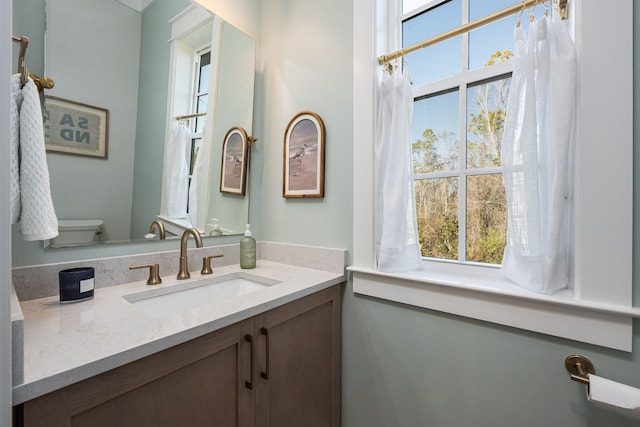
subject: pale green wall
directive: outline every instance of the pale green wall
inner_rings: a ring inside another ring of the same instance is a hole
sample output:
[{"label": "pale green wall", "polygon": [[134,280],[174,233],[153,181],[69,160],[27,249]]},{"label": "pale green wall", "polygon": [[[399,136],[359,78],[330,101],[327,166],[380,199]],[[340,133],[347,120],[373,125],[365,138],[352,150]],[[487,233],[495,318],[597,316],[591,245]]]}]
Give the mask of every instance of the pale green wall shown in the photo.
[{"label": "pale green wall", "polygon": [[134,154],[138,100],[138,79],[131,77],[139,75],[141,14],[118,1],[90,0],[48,0],[46,12],[47,27],[45,56],[46,60],[45,74],[55,79],[55,86],[47,92],[47,96],[54,96],[106,109],[108,113],[108,159],[87,158],[55,153],[47,153],[53,203],[58,220],[97,219],[104,221],[102,240],[119,241],[130,239]]},{"label": "pale green wall", "polygon": [[[255,89],[256,41],[227,22],[222,22],[222,30],[218,63],[212,66],[212,77],[217,64],[217,86],[215,86],[215,99],[210,95],[211,103],[214,113],[210,181],[208,215],[206,222],[212,224],[211,218],[218,218],[221,229],[239,234],[244,233],[251,190],[245,183],[245,195],[220,193],[220,183],[224,138],[232,127],[240,127],[246,131],[249,136],[253,134],[253,104]],[[213,85],[209,92],[214,93]]]},{"label": "pale green wall", "polygon": [[[13,4],[13,30],[15,34],[26,35],[30,39],[26,61],[30,71],[39,75],[46,74],[54,79],[56,86],[46,94],[105,108],[110,110],[109,155],[107,160],[73,157],[57,154],[47,154],[51,180],[51,189],[57,215],[61,219],[101,219],[105,221],[105,232],[107,237],[115,240],[129,237],[129,231],[133,152],[132,148],[135,129],[135,117],[131,118],[131,110],[135,114],[136,106],[131,107],[127,99],[128,93],[134,93],[134,100],[137,96],[137,79],[121,86],[118,91],[108,90],[110,78],[118,79],[128,71],[137,76],[137,46],[131,49],[119,49],[123,53],[118,64],[107,77],[96,71],[84,81],[76,76],[70,80],[56,72],[64,63],[56,63],[54,54],[49,68],[44,72],[44,45],[45,11],[44,0],[22,0]],[[101,13],[107,11],[110,17],[117,16],[122,25],[119,29],[122,37],[112,44],[122,43],[126,46],[126,40],[139,40],[139,14],[118,2],[112,5],[103,4]],[[14,259],[19,260],[27,253],[38,253],[42,251],[42,242],[24,242],[19,236],[18,227],[13,227]],[[88,34],[88,44],[93,45],[108,59],[115,54],[94,41],[96,34]],[[74,204],[75,208],[69,208],[69,197],[81,197],[87,201],[83,204]],[[113,176],[114,167],[120,171],[119,175]],[[87,94],[86,89],[93,86],[92,93]],[[61,171],[67,171],[63,180],[60,175]],[[108,86],[95,85],[96,80]],[[111,206],[106,215],[104,206]],[[73,48],[81,49],[77,42]]]},{"label": "pale green wall", "polygon": [[168,42],[171,36],[171,26],[169,21],[190,4],[190,0],[156,0],[143,11],[142,20],[139,98],[135,155],[131,232],[131,236],[144,236],[160,210],[164,158],[165,126],[167,107],[167,96],[170,56],[170,46]]},{"label": "pale green wall", "polygon": [[[601,375],[640,387],[639,322],[634,323],[634,353],[630,354],[426,310],[354,295],[349,282],[344,293],[343,326],[343,425],[347,427],[493,426],[637,426],[640,420],[612,413],[586,402],[584,386],[570,381],[564,367],[564,356],[578,352],[592,358]],[[264,146],[266,150],[263,175],[260,239],[351,248],[352,147],[352,2],[341,0],[269,0],[263,11]],[[327,127],[327,191],[324,200],[285,200],[281,198],[282,134],[289,118],[302,109],[313,109],[322,116]]]},{"label": "pale green wall", "polygon": [[[258,146],[264,155],[261,183],[261,199],[259,239],[295,243],[344,248],[351,248],[352,232],[351,222],[352,210],[352,92],[351,1],[270,0],[263,5],[263,35],[260,46],[263,61],[261,75],[264,85],[263,131]],[[301,110],[311,110],[320,115],[326,126],[325,198],[320,199],[283,199],[282,193],[283,140],[285,129],[290,119]],[[252,198],[252,212],[255,205]]]},{"label": "pale green wall", "polygon": [[[25,63],[31,72],[42,77],[44,66],[44,27],[45,17],[44,0],[21,0],[18,2],[14,0],[12,12],[13,14],[13,22],[12,31],[14,36],[25,36],[29,37],[29,44],[26,54]],[[12,64],[17,64],[19,48],[13,47],[13,53]]]}]

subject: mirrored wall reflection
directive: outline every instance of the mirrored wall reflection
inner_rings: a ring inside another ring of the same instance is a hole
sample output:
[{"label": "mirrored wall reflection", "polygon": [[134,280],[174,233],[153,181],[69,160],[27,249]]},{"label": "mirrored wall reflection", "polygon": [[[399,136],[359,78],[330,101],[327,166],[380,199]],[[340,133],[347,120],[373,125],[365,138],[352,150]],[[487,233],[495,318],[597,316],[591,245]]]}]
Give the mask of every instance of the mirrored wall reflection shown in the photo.
[{"label": "mirrored wall reflection", "polygon": [[[64,135],[58,127],[52,137],[62,144],[81,147],[69,152],[49,151],[48,158],[54,204],[59,220],[102,220],[97,237],[99,244],[144,241],[152,223],[161,213],[166,136],[173,125],[175,116],[207,111],[207,115],[199,117],[188,124],[195,138],[189,148],[189,175],[193,172],[196,158],[206,152],[208,164],[202,180],[206,191],[199,199],[201,221],[199,227],[205,235],[211,234],[213,224],[217,223],[224,234],[241,234],[248,219],[248,197],[231,197],[218,193],[223,136],[231,127],[240,126],[250,134],[252,129],[255,58],[255,41],[203,9],[198,12],[208,16],[208,33],[201,22],[194,32],[185,31],[174,38],[170,21],[191,8],[201,8],[187,0],[155,0],[139,11],[117,0],[46,0],[45,73],[55,79],[56,87],[44,94],[59,99],[71,108],[69,116],[64,116]],[[208,84],[197,84],[195,70],[182,68],[176,57],[175,45],[181,47],[180,55],[188,51],[199,56],[201,81],[208,80]],[[93,111],[108,111],[108,120],[89,134],[83,130],[83,115]],[[176,93],[168,89],[176,73],[187,73],[190,92],[184,100],[176,101]],[[86,139],[104,137],[104,156],[96,156],[83,150]],[[166,227],[168,238],[190,224]],[[224,44],[234,39],[241,40],[234,45]],[[83,106],[79,112],[72,109],[75,105]]]}]

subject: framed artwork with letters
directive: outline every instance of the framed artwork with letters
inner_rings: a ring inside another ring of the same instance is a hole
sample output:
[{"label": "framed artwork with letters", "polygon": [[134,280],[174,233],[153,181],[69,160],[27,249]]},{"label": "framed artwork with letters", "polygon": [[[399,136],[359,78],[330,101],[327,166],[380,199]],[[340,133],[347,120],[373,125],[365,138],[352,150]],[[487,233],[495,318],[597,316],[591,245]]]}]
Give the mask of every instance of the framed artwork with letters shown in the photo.
[{"label": "framed artwork with letters", "polygon": [[106,159],[108,151],[108,110],[101,108],[51,96],[45,96],[43,119],[46,151],[75,155],[86,156]]}]

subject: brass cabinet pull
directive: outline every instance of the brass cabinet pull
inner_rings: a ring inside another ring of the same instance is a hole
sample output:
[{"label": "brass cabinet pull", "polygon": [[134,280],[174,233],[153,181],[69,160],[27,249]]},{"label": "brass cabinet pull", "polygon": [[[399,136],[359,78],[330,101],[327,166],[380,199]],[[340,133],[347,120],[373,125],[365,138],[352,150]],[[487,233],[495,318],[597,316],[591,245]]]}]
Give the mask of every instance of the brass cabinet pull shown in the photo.
[{"label": "brass cabinet pull", "polygon": [[261,377],[266,380],[270,379],[269,378],[269,355],[270,351],[269,346],[269,330],[266,328],[262,327],[261,330],[261,334],[265,336],[266,340],[266,352],[265,371],[261,371]]},{"label": "brass cabinet pull", "polygon": [[250,345],[250,379],[249,381],[245,381],[245,387],[249,389],[249,390],[253,390],[254,365],[254,357],[253,338],[250,334],[246,334],[245,337],[245,341],[249,343]]}]

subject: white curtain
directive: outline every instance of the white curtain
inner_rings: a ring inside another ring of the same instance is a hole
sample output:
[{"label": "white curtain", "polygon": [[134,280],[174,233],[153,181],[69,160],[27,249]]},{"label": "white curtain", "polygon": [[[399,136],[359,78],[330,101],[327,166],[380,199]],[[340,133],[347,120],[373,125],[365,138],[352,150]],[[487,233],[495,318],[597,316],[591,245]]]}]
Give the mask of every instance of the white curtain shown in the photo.
[{"label": "white curtain", "polygon": [[568,253],[569,230],[568,223],[570,200],[570,171],[569,150],[572,137],[575,99],[576,63],[575,47],[563,21],[554,15],[553,19],[545,17],[531,23],[527,42],[522,28],[518,26],[515,31],[515,64],[511,85],[502,148],[502,160],[508,207],[508,223],[507,242],[502,267],[504,275],[521,287],[543,294],[550,294],[568,285],[569,258]]},{"label": "white curtain", "polygon": [[211,170],[212,146],[212,138],[208,135],[212,135],[213,131],[208,126],[197,156],[192,175],[191,184],[189,190],[189,201],[188,205],[189,215],[189,219],[193,227],[197,228],[201,232],[205,230],[205,225],[207,218],[210,183],[209,185]]},{"label": "white curtain", "polygon": [[379,86],[376,137],[374,152],[374,202],[375,206],[374,219],[377,266],[379,271],[396,272],[420,269],[421,258],[417,231],[411,158],[411,139],[410,130],[413,107],[413,97],[408,75],[396,69],[391,75],[385,72]]},{"label": "white curtain", "polygon": [[171,130],[171,137],[167,146],[163,176],[165,192],[164,203],[161,212],[165,212],[168,218],[185,218],[187,214],[188,178],[188,165],[187,154],[190,136],[190,131],[185,125],[176,123]]}]

